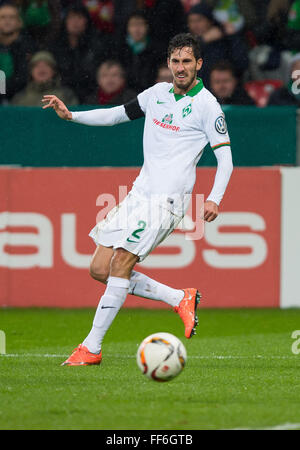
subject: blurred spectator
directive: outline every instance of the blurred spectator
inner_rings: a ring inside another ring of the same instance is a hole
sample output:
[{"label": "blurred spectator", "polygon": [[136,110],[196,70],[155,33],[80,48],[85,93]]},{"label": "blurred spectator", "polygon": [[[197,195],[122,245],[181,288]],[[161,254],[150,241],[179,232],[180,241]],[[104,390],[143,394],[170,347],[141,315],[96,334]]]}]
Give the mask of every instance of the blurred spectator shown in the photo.
[{"label": "blurred spectator", "polygon": [[60,0],[14,0],[19,7],[24,26],[24,27],[34,39],[39,48],[44,48],[52,40],[56,38],[59,32],[61,23],[61,5]]},{"label": "blurred spectator", "polygon": [[245,21],[244,17],[240,10],[239,0],[180,0],[187,15],[192,7],[201,3],[206,5],[210,7],[213,11],[213,15],[216,20],[222,25],[227,34],[231,34],[235,33],[239,31],[244,27]]},{"label": "blurred spectator", "polygon": [[188,26],[190,33],[199,38],[201,44],[204,63],[202,68],[199,73],[206,86],[209,87],[209,74],[212,66],[219,61],[228,60],[233,64],[237,76],[241,76],[248,66],[248,56],[247,47],[241,35],[237,33],[226,35],[222,28],[214,18],[213,11],[208,5],[202,3],[193,7],[188,14]]},{"label": "blurred spectator", "polygon": [[296,52],[300,52],[300,0],[294,0],[289,10],[286,30],[285,43],[288,49]]},{"label": "blurred spectator", "polygon": [[127,102],[136,96],[136,92],[134,90],[126,88],[126,77],[124,69],[118,61],[109,60],[102,63],[98,69],[97,74],[97,80],[98,88],[96,92],[86,98],[85,103],[89,104],[110,105],[121,105]]},{"label": "blurred spectator", "polygon": [[118,57],[126,70],[127,74],[128,86],[138,92],[140,92],[150,86],[154,83],[158,65],[162,62],[163,56],[166,55],[161,54],[161,50],[151,39],[148,33],[149,29],[148,23],[144,13],[140,11],[136,11],[130,15],[127,25],[127,34],[125,43],[121,43],[119,47]]},{"label": "blurred spectator", "polygon": [[115,5],[113,0],[82,0],[82,2],[89,12],[91,18],[94,25],[100,32],[107,33],[114,33],[114,9]]},{"label": "blurred spectator", "polygon": [[103,60],[107,58],[110,46],[106,43],[105,38],[99,35],[93,28],[89,14],[86,8],[75,1],[74,6],[70,6],[67,10],[60,36],[50,47],[50,50],[55,56],[62,79],[63,84],[71,87],[82,102],[85,97],[93,91],[95,84],[94,79],[94,75],[97,65]]},{"label": "blurred spectator", "polygon": [[220,104],[243,105],[255,105],[255,103],[240,83],[238,79],[235,75],[233,68],[231,64],[227,62],[221,62],[213,66],[210,75],[210,87],[211,91],[215,96]]},{"label": "blurred spectator", "polygon": [[61,99],[65,104],[72,105],[78,104],[78,100],[72,91],[67,87],[62,86],[57,71],[56,62],[53,56],[48,52],[44,51],[40,51],[33,56],[30,62],[30,80],[26,88],[14,96],[11,103],[14,105],[23,106],[41,106],[41,100],[43,95],[50,94],[55,95]]},{"label": "blurred spectator", "polygon": [[166,64],[162,64],[161,67],[160,65],[157,72],[156,83],[163,82],[172,83],[173,81],[173,76],[171,71]]},{"label": "blurred spectator", "polygon": [[14,94],[22,89],[26,85],[28,70],[27,64],[28,60],[35,49],[35,45],[31,38],[21,32],[22,24],[18,9],[14,4],[6,2],[0,8],[0,69],[5,73],[6,79],[6,98],[10,99]]},{"label": "blurred spectator", "polygon": [[[113,10],[113,27],[114,35],[118,38],[125,33],[126,25],[129,16],[132,12],[136,10],[136,0],[112,0]],[[102,2],[101,0],[83,0],[89,11],[92,17],[95,21],[97,26],[98,19],[100,16],[100,30],[105,31],[102,26],[110,28],[111,20],[111,15],[110,10],[106,9],[107,7],[106,2]],[[60,0],[64,11],[70,6],[74,3],[74,0]],[[99,4],[103,3],[103,5]]]},{"label": "blurred spectator", "polygon": [[236,33],[242,30],[244,26],[245,22],[244,18],[241,14],[238,6],[236,0],[218,0],[213,10],[213,14],[215,19],[220,23],[221,23],[226,34],[229,35]]},{"label": "blurred spectator", "polygon": [[[249,52],[249,75],[250,79],[262,81],[265,80],[281,80],[286,82],[290,57],[290,52],[286,50],[290,47],[289,41],[293,41],[292,37],[288,37],[287,26],[289,8],[293,0],[252,0],[252,6],[254,6],[254,17],[251,19],[253,24],[248,23],[247,36],[252,48]],[[245,1],[249,4],[249,0]]]},{"label": "blurred spectator", "polygon": [[245,26],[247,30],[253,30],[253,28],[264,21],[266,17],[268,3],[273,0],[236,0],[239,9],[241,13],[245,20]]},{"label": "blurred spectator", "polygon": [[181,0],[182,5],[186,14],[188,13],[191,8],[197,4],[202,3],[200,2],[204,0]]},{"label": "blurred spectator", "polygon": [[266,17],[267,21],[266,25],[268,41],[267,42],[268,44],[281,50],[284,48],[289,48],[289,46],[286,47],[284,42],[286,37],[286,26],[288,19],[288,13],[291,6],[293,0],[270,0],[268,4],[267,15]]},{"label": "blurred spectator", "polygon": [[130,14],[136,10],[136,0],[114,0],[114,16],[115,30],[115,34],[118,39],[125,34],[126,26]]},{"label": "blurred spectator", "polygon": [[136,0],[137,8],[143,10],[150,25],[149,33],[152,38],[158,40],[162,49],[166,49],[170,38],[184,30],[185,26],[185,16],[183,7],[180,0]]},{"label": "blurred spectator", "polygon": [[239,0],[238,2],[241,13],[245,16],[247,33],[249,42],[252,47],[259,45],[268,45],[277,49],[282,49],[285,36],[288,13],[290,6],[293,0]]},{"label": "blurred spectator", "polygon": [[273,92],[270,97],[268,105],[273,105],[277,106],[290,105],[300,106],[300,52],[293,57],[291,62],[290,71],[290,78],[289,83],[285,86]]},{"label": "blurred spectator", "polygon": [[245,83],[244,86],[248,94],[254,101],[257,106],[261,108],[267,106],[271,95],[276,89],[280,89],[284,84],[281,80],[271,79],[266,79],[264,80],[252,80]]}]

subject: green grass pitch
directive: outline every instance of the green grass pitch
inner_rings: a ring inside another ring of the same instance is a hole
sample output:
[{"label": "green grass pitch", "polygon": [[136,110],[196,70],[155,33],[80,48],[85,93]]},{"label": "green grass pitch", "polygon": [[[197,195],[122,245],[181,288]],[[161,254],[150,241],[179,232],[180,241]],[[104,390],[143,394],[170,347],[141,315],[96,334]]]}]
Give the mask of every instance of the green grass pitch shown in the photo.
[{"label": "green grass pitch", "polygon": [[[2,309],[0,313],[0,327],[6,334],[7,343],[6,356],[0,356],[0,429],[51,429],[160,430],[262,428],[300,428],[300,355],[292,353],[292,331],[300,329],[300,310],[200,310],[197,335],[190,340],[184,338],[183,325],[177,315],[167,310],[121,310],[108,333],[103,346],[103,363],[98,367],[61,367],[60,364],[83,339],[89,330],[94,314],[93,310],[26,309],[22,310]],[[177,378],[167,383],[159,383],[146,379],[137,368],[135,357],[139,343],[148,335],[159,331],[167,331],[179,337],[186,346],[188,358],[186,367]]]}]

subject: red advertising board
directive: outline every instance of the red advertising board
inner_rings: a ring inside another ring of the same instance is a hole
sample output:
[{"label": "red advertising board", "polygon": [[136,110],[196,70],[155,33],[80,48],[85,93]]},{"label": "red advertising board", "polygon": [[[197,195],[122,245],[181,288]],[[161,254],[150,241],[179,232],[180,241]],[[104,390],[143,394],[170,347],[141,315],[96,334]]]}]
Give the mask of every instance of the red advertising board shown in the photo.
[{"label": "red advertising board", "polygon": [[[138,172],[135,168],[109,168],[73,169],[0,169],[0,306],[95,307],[105,288],[89,276],[88,265],[95,246],[88,234],[99,216],[124,197],[126,185],[129,189]],[[220,208],[220,216],[213,222],[205,225],[203,239],[187,240],[187,235],[194,233],[196,206],[187,222],[189,230],[177,230],[136,268],[151,277],[176,288],[197,287],[203,295],[203,307],[279,307],[280,259],[280,173],[278,169],[239,168],[234,170],[230,183]],[[194,192],[207,196],[213,184],[215,169],[198,168]],[[166,306],[161,302],[151,301],[129,295],[124,306],[153,308]]]}]

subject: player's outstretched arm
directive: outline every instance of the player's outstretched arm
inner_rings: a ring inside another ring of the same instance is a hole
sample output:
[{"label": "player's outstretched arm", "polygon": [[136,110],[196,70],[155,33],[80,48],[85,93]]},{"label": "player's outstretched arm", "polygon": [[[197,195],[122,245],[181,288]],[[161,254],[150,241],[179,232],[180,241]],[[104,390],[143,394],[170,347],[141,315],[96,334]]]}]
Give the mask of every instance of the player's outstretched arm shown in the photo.
[{"label": "player's outstretched arm", "polygon": [[44,103],[43,109],[51,108],[54,109],[57,114],[61,119],[68,120],[72,120],[72,114],[68,109],[64,103],[57,97],[53,95],[44,95],[42,101],[42,103]]},{"label": "player's outstretched arm", "polygon": [[101,108],[88,111],[70,112],[63,102],[54,95],[45,95],[42,100],[44,104],[43,109],[53,108],[60,118],[89,126],[110,126],[134,120],[144,116],[144,113],[140,106],[137,98],[134,99],[123,105],[109,108]]}]

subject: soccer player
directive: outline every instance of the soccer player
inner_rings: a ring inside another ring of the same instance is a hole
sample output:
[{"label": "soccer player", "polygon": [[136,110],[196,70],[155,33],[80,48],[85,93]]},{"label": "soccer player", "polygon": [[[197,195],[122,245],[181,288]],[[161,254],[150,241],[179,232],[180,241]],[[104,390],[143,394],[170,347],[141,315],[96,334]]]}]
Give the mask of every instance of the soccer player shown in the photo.
[{"label": "soccer player", "polygon": [[204,205],[204,221],[211,222],[218,216],[218,209],[232,172],[232,158],[229,137],[223,112],[213,95],[204,87],[201,79],[196,76],[203,63],[198,41],[189,34],[178,34],[171,39],[168,50],[168,65],[173,75],[173,83],[158,83],[139,94],[136,98],[124,105],[111,108],[80,112],[70,112],[61,100],[51,94],[43,97],[44,109],[53,108],[61,119],[92,126],[108,126],[145,117],[144,138],[144,163],[139,175],[134,182],[133,187],[123,202],[108,213],[107,217],[96,225],[90,233],[97,246],[91,262],[90,273],[93,278],[106,284],[106,289],[98,305],[91,330],[86,338],[62,365],[85,365],[100,364],[102,357],[101,347],[104,336],[124,302],[128,293],[165,302],[172,306],[184,322],[186,338],[190,338],[195,332],[198,321],[196,308],[201,296],[196,288],[174,289],[133,270],[137,262],[141,261],[169,235],[177,226],[186,212],[196,177],[196,166],[208,141],[216,156],[218,165],[213,187]]}]

